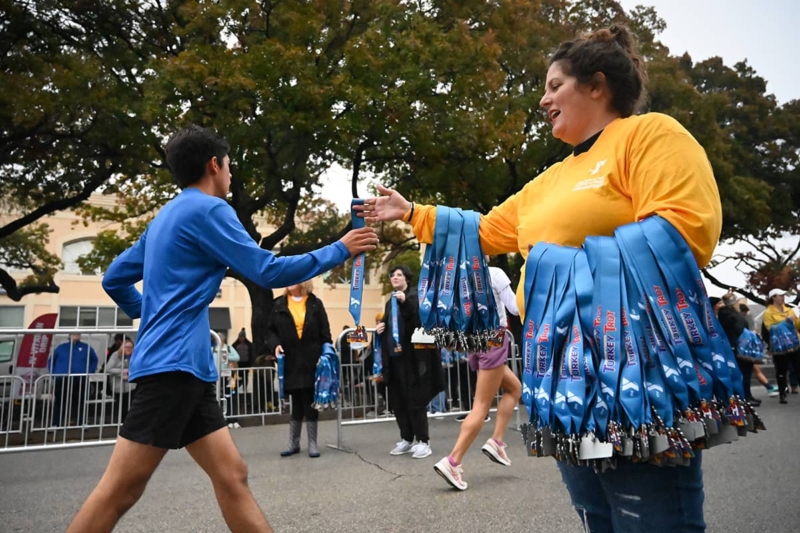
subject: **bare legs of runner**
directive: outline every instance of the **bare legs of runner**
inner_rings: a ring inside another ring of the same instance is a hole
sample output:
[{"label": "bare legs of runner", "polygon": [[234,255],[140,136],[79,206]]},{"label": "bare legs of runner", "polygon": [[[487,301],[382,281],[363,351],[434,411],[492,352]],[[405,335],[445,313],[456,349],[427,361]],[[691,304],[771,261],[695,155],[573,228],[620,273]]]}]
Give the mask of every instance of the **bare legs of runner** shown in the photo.
[{"label": "bare legs of runner", "polygon": [[[141,497],[151,476],[168,450],[138,443],[119,437],[105,473],[68,528],[66,533],[103,533],[112,531],[118,521]],[[228,428],[222,428],[194,442],[185,448],[210,478],[226,523],[232,532],[248,532],[271,533],[272,530],[250,491],[247,481],[248,469],[233,441]]]}]

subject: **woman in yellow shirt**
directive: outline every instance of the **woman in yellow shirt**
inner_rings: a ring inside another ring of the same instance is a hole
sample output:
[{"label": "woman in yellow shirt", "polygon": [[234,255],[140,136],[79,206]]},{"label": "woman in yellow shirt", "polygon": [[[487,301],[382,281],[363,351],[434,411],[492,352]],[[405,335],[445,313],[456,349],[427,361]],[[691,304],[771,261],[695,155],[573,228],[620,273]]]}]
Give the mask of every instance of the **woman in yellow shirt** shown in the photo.
[{"label": "woman in yellow shirt", "polygon": [[323,343],[332,343],[329,321],[322,301],[312,294],[314,282],[310,280],[287,288],[286,293],[275,301],[270,321],[268,343],[276,357],[280,353],[284,353],[284,387],[287,395],[291,395],[290,439],[288,448],[280,452],[283,458],[299,453],[302,422],[305,417],[308,437],[308,456],[314,458],[321,456],[317,444],[318,411],[313,408],[316,366],[321,356]]},{"label": "woman in yellow shirt", "polygon": [[[646,76],[643,63],[627,27],[614,26],[562,43],[551,60],[541,103],[552,124],[553,136],[573,146],[573,153],[534,179],[519,192],[481,218],[479,236],[484,253],[493,254],[519,252],[526,259],[530,248],[539,241],[579,247],[588,236],[612,236],[616,228],[657,214],[671,223],[684,237],[701,268],[707,264],[720,235],[722,219],[720,198],[706,153],[686,129],[669,116],[653,113],[636,115],[644,99]],[[647,463],[617,461],[617,468],[599,473],[588,467],[557,463],[573,503],[587,531],[623,531],[627,533],[665,531],[704,532],[702,458],[699,452],[687,467],[663,468]],[[431,243],[436,217],[434,206],[415,206],[395,191],[379,186],[380,197],[367,200],[362,210],[368,222],[403,220],[410,222],[420,242]],[[449,474],[461,483],[460,465],[454,465]],[[524,308],[522,286],[516,291],[520,310]]]},{"label": "woman in yellow shirt", "polygon": [[[791,308],[785,305],[785,291],[776,288],[769,291],[769,303],[764,313],[763,324],[769,330],[783,321],[789,321],[796,329],[800,329],[800,320]],[[787,404],[788,381],[787,376],[790,364],[794,369],[795,374],[800,377],[800,349],[791,352],[782,354],[773,353],[774,360],[781,404]]]}]

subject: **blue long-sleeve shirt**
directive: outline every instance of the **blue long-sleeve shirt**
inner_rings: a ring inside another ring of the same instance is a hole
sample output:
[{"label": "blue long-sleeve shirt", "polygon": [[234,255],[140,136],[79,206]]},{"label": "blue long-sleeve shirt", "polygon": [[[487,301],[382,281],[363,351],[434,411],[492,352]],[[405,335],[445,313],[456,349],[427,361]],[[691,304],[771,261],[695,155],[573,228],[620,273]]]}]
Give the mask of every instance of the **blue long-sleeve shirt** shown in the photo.
[{"label": "blue long-sleeve shirt", "polygon": [[[112,299],[132,318],[141,318],[137,340],[131,359],[129,373],[131,382],[142,376],[171,371],[188,371],[203,381],[214,382],[218,377],[212,354],[208,348],[210,336],[208,307],[215,297],[228,267],[266,288],[290,286],[312,278],[345,261],[350,256],[347,247],[338,242],[307,254],[279,258],[260,248],[246,232],[227,202],[193,188],[187,188],[163,207],[138,241],[114,260],[104,276],[103,287]],[[133,285],[141,280],[144,284],[142,294]]]},{"label": "blue long-sleeve shirt", "polygon": [[75,374],[94,373],[98,365],[98,357],[94,349],[86,343],[80,342],[68,342],[61,344],[55,348],[51,356],[48,366],[52,374]]}]

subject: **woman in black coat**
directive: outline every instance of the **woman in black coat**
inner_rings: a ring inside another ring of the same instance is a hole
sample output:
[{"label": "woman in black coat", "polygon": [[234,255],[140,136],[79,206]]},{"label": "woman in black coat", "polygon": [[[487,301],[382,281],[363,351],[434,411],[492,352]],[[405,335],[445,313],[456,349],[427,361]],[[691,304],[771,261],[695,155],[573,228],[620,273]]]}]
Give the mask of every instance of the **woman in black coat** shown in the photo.
[{"label": "woman in black coat", "polygon": [[323,343],[332,343],[329,321],[322,302],[312,294],[313,284],[311,280],[288,287],[285,294],[275,301],[270,322],[268,343],[274,354],[284,353],[284,385],[285,393],[291,395],[291,411],[289,447],[280,453],[284,458],[300,452],[299,444],[302,422],[305,416],[308,438],[308,452],[310,457],[319,457],[317,438],[318,411],[313,408],[316,365],[321,355]]},{"label": "woman in black coat", "polygon": [[[390,271],[390,279],[394,292],[385,307],[384,320],[377,325],[376,330],[381,336],[383,371],[383,379],[387,387],[387,398],[389,409],[394,412],[402,439],[390,453],[395,456],[413,452],[413,458],[423,458],[431,455],[428,430],[427,405],[445,386],[439,355],[437,349],[415,349],[411,339],[414,330],[421,326],[417,292],[410,284],[412,280],[410,270],[401,264]],[[393,333],[392,299],[396,299],[398,312],[397,331],[401,343],[398,348]],[[416,437],[417,445],[412,445]]]}]

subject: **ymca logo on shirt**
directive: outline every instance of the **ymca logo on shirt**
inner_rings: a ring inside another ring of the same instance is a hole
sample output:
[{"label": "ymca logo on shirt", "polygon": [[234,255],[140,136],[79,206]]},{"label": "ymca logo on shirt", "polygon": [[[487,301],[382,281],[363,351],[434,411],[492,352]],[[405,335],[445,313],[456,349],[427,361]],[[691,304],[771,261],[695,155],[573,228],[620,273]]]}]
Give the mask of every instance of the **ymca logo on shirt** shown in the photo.
[{"label": "ymca logo on shirt", "polygon": [[[573,188],[572,191],[580,191],[600,188],[606,183],[605,175],[589,178],[578,182]],[[607,160],[602,160],[597,162],[595,166],[588,171],[591,176],[595,176],[600,173],[601,169],[605,164]]]}]

